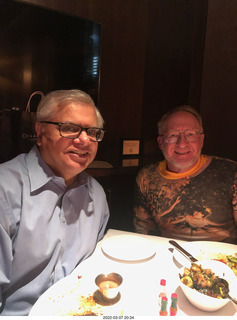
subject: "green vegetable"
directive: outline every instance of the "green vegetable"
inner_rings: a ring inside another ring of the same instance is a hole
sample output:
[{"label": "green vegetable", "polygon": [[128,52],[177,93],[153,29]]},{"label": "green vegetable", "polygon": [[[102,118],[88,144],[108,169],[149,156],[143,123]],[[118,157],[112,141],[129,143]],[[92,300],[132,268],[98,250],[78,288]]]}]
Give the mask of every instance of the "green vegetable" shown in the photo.
[{"label": "green vegetable", "polygon": [[237,263],[237,257],[231,256],[227,256],[227,257],[230,262]]},{"label": "green vegetable", "polygon": [[193,287],[193,280],[190,278],[192,277],[186,276],[182,278],[181,277],[181,282],[187,286],[191,288]]}]

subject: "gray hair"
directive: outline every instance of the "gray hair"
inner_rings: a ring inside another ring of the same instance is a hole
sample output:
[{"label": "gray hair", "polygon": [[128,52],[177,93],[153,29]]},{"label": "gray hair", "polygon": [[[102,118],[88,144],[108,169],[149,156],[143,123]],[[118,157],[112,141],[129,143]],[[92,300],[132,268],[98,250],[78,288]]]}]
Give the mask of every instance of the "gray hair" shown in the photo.
[{"label": "gray hair", "polygon": [[59,90],[53,91],[47,94],[40,102],[37,109],[36,116],[36,122],[51,120],[50,119],[54,116],[60,112],[66,105],[71,103],[87,105],[94,107],[96,113],[97,121],[97,125],[99,128],[103,128],[104,122],[103,118],[99,110],[95,105],[93,100],[88,94],[83,91],[76,89],[72,89],[70,90]]},{"label": "gray hair", "polygon": [[159,135],[163,134],[163,131],[164,125],[169,116],[175,113],[182,111],[187,112],[191,114],[197,119],[202,131],[203,131],[203,126],[202,119],[201,115],[197,112],[197,110],[187,105],[182,105],[177,107],[176,107],[172,109],[162,116],[161,120],[159,121],[157,125],[158,127],[158,131]]}]

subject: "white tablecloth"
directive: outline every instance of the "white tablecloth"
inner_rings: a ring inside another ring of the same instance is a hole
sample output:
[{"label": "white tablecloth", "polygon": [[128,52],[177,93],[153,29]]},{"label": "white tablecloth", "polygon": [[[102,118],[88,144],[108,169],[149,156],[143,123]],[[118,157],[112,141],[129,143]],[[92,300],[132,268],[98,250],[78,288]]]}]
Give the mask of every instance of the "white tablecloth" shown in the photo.
[{"label": "white tablecloth", "polygon": [[[160,308],[158,304],[159,288],[160,279],[166,279],[166,291],[168,299],[168,307],[169,309],[171,294],[175,291],[178,295],[178,311],[177,316],[237,316],[237,307],[231,302],[221,309],[214,312],[205,312],[200,310],[195,307],[187,300],[179,286],[179,282],[178,273],[179,269],[174,262],[173,253],[168,249],[173,247],[169,243],[170,239],[162,237],[138,235],[150,240],[156,251],[156,255],[151,259],[145,262],[137,263],[124,263],[115,261],[105,256],[101,249],[104,241],[112,236],[121,235],[137,235],[137,234],[119,230],[109,229],[103,240],[99,242],[95,251],[92,256],[79,265],[72,274],[85,274],[93,281],[98,274],[103,273],[118,272],[123,278],[123,283],[120,290],[121,294],[121,300],[115,305],[111,307],[111,319],[119,319],[119,315],[123,314],[123,319],[137,319],[137,317],[150,318],[159,316],[159,312]],[[182,243],[182,241],[177,242]]]}]

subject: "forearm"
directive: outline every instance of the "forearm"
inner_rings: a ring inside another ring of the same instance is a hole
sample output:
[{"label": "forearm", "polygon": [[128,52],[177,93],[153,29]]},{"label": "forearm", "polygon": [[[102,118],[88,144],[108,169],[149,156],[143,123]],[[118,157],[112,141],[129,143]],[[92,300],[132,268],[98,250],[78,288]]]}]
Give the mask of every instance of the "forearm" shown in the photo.
[{"label": "forearm", "polygon": [[155,222],[152,216],[141,206],[137,207],[134,207],[134,216],[133,221],[134,227],[136,232],[144,234],[154,235],[158,235],[160,234],[158,225]]},{"label": "forearm", "polygon": [[148,209],[146,203],[146,199],[141,191],[140,187],[138,183],[136,183],[134,195],[133,219],[133,224],[136,232],[144,234],[154,234],[158,235],[159,233],[159,229]]}]

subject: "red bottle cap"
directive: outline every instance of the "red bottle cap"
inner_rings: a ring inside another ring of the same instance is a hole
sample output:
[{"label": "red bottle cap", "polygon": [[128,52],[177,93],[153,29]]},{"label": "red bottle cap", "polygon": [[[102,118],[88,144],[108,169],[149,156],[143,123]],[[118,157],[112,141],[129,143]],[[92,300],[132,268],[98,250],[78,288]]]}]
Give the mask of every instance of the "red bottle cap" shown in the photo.
[{"label": "red bottle cap", "polygon": [[161,279],[160,281],[160,285],[165,286],[166,284],[166,280],[165,279]]}]

